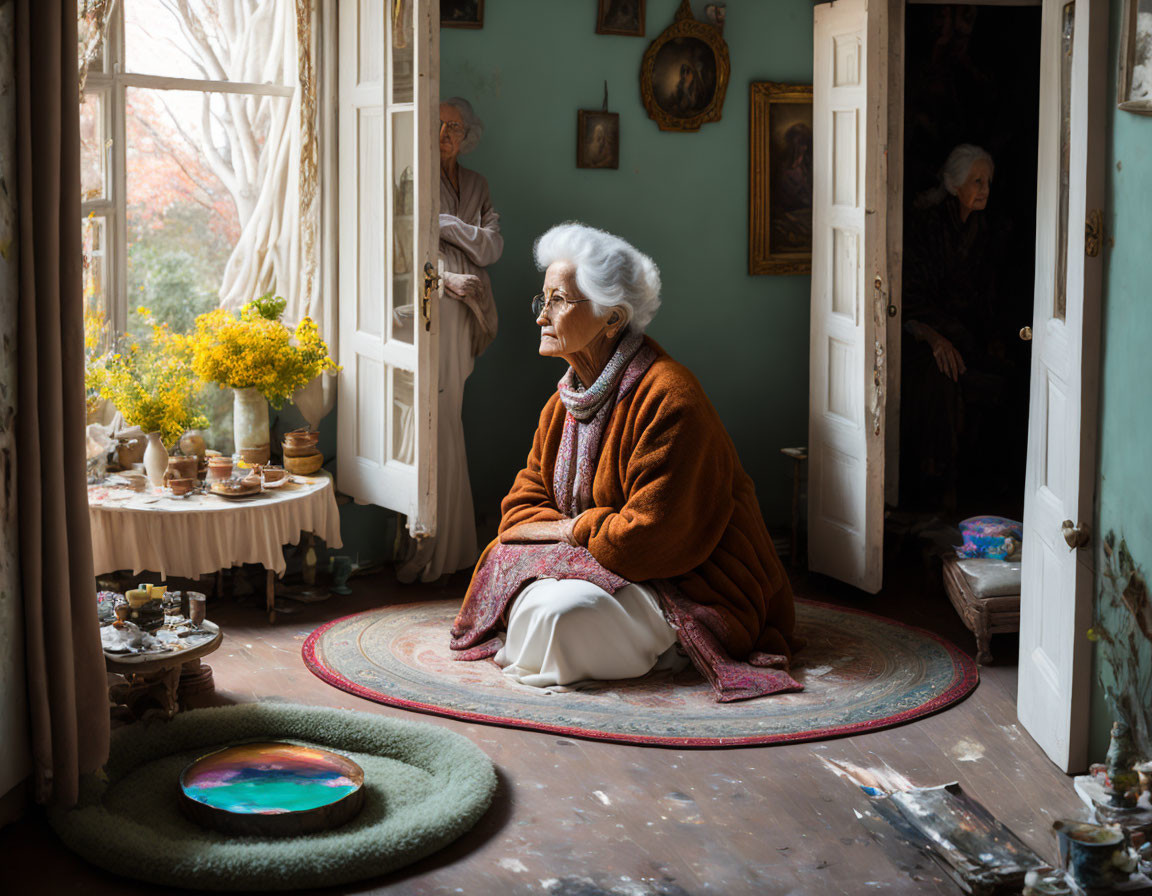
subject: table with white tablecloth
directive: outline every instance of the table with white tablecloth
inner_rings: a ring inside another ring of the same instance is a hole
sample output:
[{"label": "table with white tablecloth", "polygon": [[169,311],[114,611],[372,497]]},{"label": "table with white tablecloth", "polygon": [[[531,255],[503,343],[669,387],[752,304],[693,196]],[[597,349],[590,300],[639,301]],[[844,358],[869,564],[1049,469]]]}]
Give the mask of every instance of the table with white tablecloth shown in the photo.
[{"label": "table with white tablecloth", "polygon": [[323,473],[312,477],[295,476],[280,486],[247,498],[227,498],[208,493],[176,497],[164,489],[151,489],[141,492],[105,485],[89,485],[89,510],[95,571],[98,575],[123,569],[156,571],[162,576],[193,578],[244,563],[262,564],[268,572],[268,607],[270,618],[274,618],[273,591],[275,578],[287,571],[282,546],[299,543],[302,533],[313,533],[333,548],[342,547],[338,510],[331,476]]}]

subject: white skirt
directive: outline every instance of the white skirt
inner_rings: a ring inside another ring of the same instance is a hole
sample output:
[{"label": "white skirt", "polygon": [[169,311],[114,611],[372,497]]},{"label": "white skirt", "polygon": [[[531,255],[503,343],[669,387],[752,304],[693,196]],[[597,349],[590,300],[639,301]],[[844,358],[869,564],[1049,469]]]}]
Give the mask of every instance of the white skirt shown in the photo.
[{"label": "white skirt", "polygon": [[656,668],[675,668],[688,662],[676,652],[677,637],[674,629],[666,622],[654,594],[642,585],[629,584],[612,594],[585,580],[545,578],[528,584],[515,599],[511,607],[504,647],[493,658],[510,677],[523,684],[538,687],[565,685],[587,680],[607,680],[639,677]]}]

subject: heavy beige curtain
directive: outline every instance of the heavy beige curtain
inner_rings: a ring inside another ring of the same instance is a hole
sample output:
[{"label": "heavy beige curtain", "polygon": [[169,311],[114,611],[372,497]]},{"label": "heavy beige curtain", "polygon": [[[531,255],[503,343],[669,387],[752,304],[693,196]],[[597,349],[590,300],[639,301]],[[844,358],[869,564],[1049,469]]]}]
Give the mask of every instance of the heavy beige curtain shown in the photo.
[{"label": "heavy beige curtain", "polygon": [[16,468],[22,599],[25,619],[27,679],[35,796],[39,802],[67,805],[76,801],[80,773],[100,768],[108,754],[109,717],[104,664],[100,645],[86,495],[78,106],[77,23],[74,3],[16,0],[16,134],[19,273]]}]

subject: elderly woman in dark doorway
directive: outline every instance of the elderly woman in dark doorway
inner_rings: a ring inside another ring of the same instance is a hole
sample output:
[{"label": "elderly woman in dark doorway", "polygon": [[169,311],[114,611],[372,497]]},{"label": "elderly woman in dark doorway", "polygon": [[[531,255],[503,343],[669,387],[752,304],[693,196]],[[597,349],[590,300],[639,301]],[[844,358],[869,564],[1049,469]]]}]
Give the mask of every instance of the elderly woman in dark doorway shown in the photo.
[{"label": "elderly woman in dark doorway", "polygon": [[[995,483],[1005,473],[1013,474],[1024,449],[1020,421],[1027,418],[1026,402],[1019,406],[1020,383],[1026,383],[1027,370],[1021,368],[1019,347],[1014,344],[1013,313],[997,294],[999,251],[1005,240],[999,225],[986,212],[994,170],[993,159],[982,148],[964,143],[951,151],[941,172],[941,186],[920,198],[920,212],[907,229],[904,282],[904,341],[901,395],[902,446],[901,504],[908,508],[951,512],[958,508],[958,483],[963,476],[965,495],[992,495],[1011,482]],[[1014,490],[1023,493],[1022,467]]]},{"label": "elderly woman in dark doorway", "polygon": [[461,414],[465,381],[473,369],[474,360],[494,339],[497,327],[497,311],[486,267],[496,262],[504,250],[498,215],[492,206],[485,177],[460,165],[457,157],[476,148],[484,128],[467,100],[455,96],[440,104],[440,240],[439,247],[442,294],[440,312],[437,519],[437,536],[410,543],[408,555],[396,568],[400,581],[430,581],[475,563],[477,550],[474,510],[468,473]]},{"label": "elderly woman in dark doorway", "polygon": [[451,634],[459,659],[474,660],[492,656],[507,674],[523,684],[546,687],[591,680],[633,678],[692,659],[724,702],[800,688],[785,670],[795,644],[793,594],[762,519],[753,487],[717,414],[694,376],[643,333],[660,304],[660,277],[653,261],[616,236],[574,222],[549,229],[535,244],[536,263],[545,273],[543,291],[531,303],[540,331],[539,354],[563,359],[570,366],[542,411],[527,461],[503,502],[499,536],[482,555]]}]

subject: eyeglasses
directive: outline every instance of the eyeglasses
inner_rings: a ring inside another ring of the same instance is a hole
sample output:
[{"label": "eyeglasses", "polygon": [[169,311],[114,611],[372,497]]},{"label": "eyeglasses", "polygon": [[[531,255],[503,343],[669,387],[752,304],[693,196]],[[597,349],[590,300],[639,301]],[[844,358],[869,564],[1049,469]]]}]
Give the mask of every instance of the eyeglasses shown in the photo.
[{"label": "eyeglasses", "polygon": [[462,136],[468,128],[462,123],[454,121],[448,121],[440,120],[440,127],[443,129],[447,129],[450,134],[454,136]]},{"label": "eyeglasses", "polygon": [[531,305],[534,316],[539,318],[546,305],[547,306],[550,317],[560,305],[569,306],[589,301],[589,299],[569,299],[555,293],[551,296],[546,296],[543,292],[533,297]]}]

